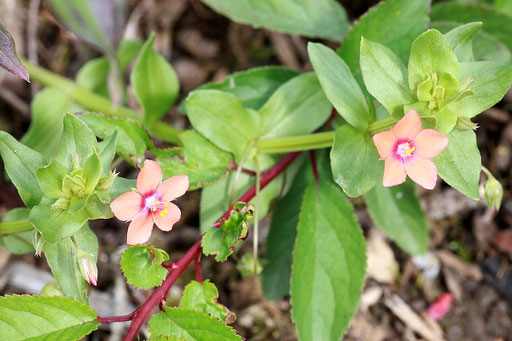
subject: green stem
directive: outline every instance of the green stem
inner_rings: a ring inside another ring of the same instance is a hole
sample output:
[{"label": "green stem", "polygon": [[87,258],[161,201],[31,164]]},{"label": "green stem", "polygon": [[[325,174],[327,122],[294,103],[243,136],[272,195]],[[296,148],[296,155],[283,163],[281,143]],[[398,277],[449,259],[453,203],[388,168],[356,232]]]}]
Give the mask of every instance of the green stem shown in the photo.
[{"label": "green stem", "polygon": [[[29,72],[31,79],[34,80],[44,86],[52,86],[60,88],[68,93],[72,99],[85,108],[90,111],[99,112],[116,117],[132,119],[140,123],[144,123],[144,117],[137,112],[124,106],[116,106],[108,99],[79,86],[72,81],[66,78],[37,65],[31,63],[25,60],[21,60]],[[155,123],[148,128],[149,133],[153,136],[164,141],[179,144],[179,140],[178,135],[181,130],[160,121]]]},{"label": "green stem", "polygon": [[[334,137],[335,133],[331,131],[332,132],[324,132],[312,134],[293,136],[281,138],[277,138],[258,140],[256,143],[256,147],[260,152],[271,153],[284,153],[325,148],[331,147],[334,141]],[[369,127],[369,133],[373,135],[379,132],[387,130],[396,124],[397,120],[392,117],[388,117],[388,118],[371,123]]]},{"label": "green stem", "polygon": [[27,220],[21,220],[19,221],[5,222],[1,222],[0,225],[0,234],[10,234],[27,231],[31,230],[34,228],[32,224]]}]

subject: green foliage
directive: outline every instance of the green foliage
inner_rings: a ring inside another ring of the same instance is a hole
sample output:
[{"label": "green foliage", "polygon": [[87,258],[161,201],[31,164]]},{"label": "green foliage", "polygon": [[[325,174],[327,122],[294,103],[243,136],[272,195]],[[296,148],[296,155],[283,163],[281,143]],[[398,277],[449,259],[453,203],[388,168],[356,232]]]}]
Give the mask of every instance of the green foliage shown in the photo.
[{"label": "green foliage", "polygon": [[61,297],[28,296],[16,295],[9,295],[0,298],[0,315],[2,318],[0,321],[1,339],[10,341],[33,340],[45,340],[49,341],[66,340],[80,340],[86,335],[97,329],[100,323],[94,320],[97,318],[96,314],[90,307],[85,304]]},{"label": "green foliage", "polygon": [[375,42],[362,38],[360,59],[362,76],[367,89],[394,117],[399,118],[403,117],[403,106],[409,103],[413,103],[415,99],[408,86],[407,79],[407,71],[401,61],[391,50],[384,46]]},{"label": "green foliage", "polygon": [[189,308],[201,311],[227,323],[232,323],[236,318],[236,316],[224,306],[218,303],[217,300],[219,295],[216,286],[208,280],[206,280],[201,283],[196,281],[192,281],[186,286],[180,301],[180,306],[184,308]]},{"label": "green foliage", "polygon": [[152,246],[144,245],[129,246],[121,256],[121,267],[128,283],[142,289],[146,289],[161,285],[168,272],[162,265],[162,263],[169,260],[169,256],[165,251]]},{"label": "green foliage", "polygon": [[320,178],[318,184],[311,183],[305,193],[299,220],[297,237],[294,253],[291,282],[292,317],[296,324],[299,340],[340,340],[356,310],[364,281],[366,262],[364,238],[351,205],[338,187]]},{"label": "green foliage", "polygon": [[[236,95],[241,100],[244,107],[259,110],[262,106],[274,92],[278,87],[294,77],[300,74],[300,72],[286,67],[278,66],[266,66],[262,67],[258,67],[228,75],[224,80],[214,83],[208,83],[198,88],[197,90],[205,89],[218,90]],[[184,102],[179,109],[185,113]]]},{"label": "green foliage", "polygon": [[21,140],[22,143],[39,152],[48,160],[55,156],[60,140],[63,128],[63,118],[66,112],[70,111],[72,104],[68,95],[59,88],[49,87],[40,91],[34,98],[31,103],[32,120],[28,130]]},{"label": "green foliage", "polygon": [[473,130],[468,130],[462,131],[454,128],[447,136],[449,139],[449,143],[445,150],[438,156],[434,160],[440,177],[451,186],[467,196],[475,200],[479,199],[478,183],[479,183],[481,168],[481,157],[476,142],[476,136]]},{"label": "green foliage", "polygon": [[28,147],[22,144],[6,132],[0,130],[0,154],[3,160],[5,171],[14,185],[17,189],[20,196],[26,206],[30,208],[38,204],[43,196],[43,193],[39,186],[36,176],[36,170],[46,164],[42,155]]},{"label": "green foliage", "polygon": [[360,69],[360,50],[361,36],[366,39],[383,45],[391,49],[394,53],[398,55],[403,64],[408,60],[410,47],[413,41],[426,29],[429,22],[428,13],[430,1],[426,0],[389,0],[387,1],[382,1],[359,18],[343,41],[341,46],[337,52],[347,64],[362,87],[364,85],[361,78]]},{"label": "green foliage", "polygon": [[365,194],[365,198],[368,211],[378,227],[381,228],[390,239],[397,243],[400,248],[411,255],[415,256],[424,254],[428,248],[428,229],[427,220],[420,203],[415,193],[415,185],[412,181],[408,181],[401,185],[388,188],[379,183],[372,190]]},{"label": "green foliage", "polygon": [[232,165],[232,155],[220,149],[213,144],[196,131],[189,130],[179,134],[182,147],[171,148],[157,153],[157,161],[161,165],[165,179],[175,175],[188,174],[190,185],[190,189],[196,189],[214,183],[226,175],[229,169]]},{"label": "green foliage", "polygon": [[164,311],[153,316],[149,321],[149,331],[152,337],[159,336],[172,336],[191,341],[241,341],[242,339],[236,334],[234,330],[218,319],[196,310],[180,307],[171,307],[163,306]]},{"label": "green foliage", "polygon": [[217,11],[227,16],[234,21],[245,24],[249,24],[256,28],[264,27],[281,32],[328,39],[335,41],[341,41],[348,29],[349,25],[344,9],[334,0],[316,0],[314,3],[307,0],[201,0],[205,3]]},{"label": "green foliage", "polygon": [[366,99],[361,89],[356,81],[353,77],[350,70],[346,64],[334,51],[319,43],[309,43],[308,48],[309,56],[315,72],[326,95],[337,111],[348,123],[362,131],[366,131],[371,117],[370,109]]},{"label": "green foliage", "polygon": [[292,261],[292,253],[294,247],[303,195],[307,187],[311,182],[313,175],[309,160],[306,160],[294,178],[287,193],[277,204],[271,218],[270,229],[265,242],[264,266],[261,275],[263,293],[268,300],[276,300],[281,298],[289,293]]},{"label": "green foliage", "polygon": [[98,247],[98,243],[97,238],[88,225],[84,224],[73,236],[74,242],[71,238],[67,238],[54,243],[46,243],[44,247],[45,257],[63,294],[68,297],[75,300],[87,303],[87,292],[84,278],[81,274],[79,260],[77,254],[77,247],[92,256],[94,261],[97,261]]},{"label": "green foliage", "polygon": [[[30,253],[35,251],[31,241],[34,231],[32,230],[17,233],[2,235],[0,235],[0,245],[2,245],[11,252],[15,254],[21,254]],[[7,222],[24,221],[28,220],[30,209],[26,208],[16,208],[9,211],[3,216],[2,221],[3,223]]]},{"label": "green foliage", "polygon": [[234,204],[233,208],[228,219],[222,222],[220,228],[210,227],[206,232],[202,239],[201,244],[204,255],[210,255],[215,254],[215,260],[219,262],[225,261],[229,255],[231,255],[235,246],[247,236],[249,228],[248,222],[253,216],[254,210],[253,205],[240,202]]},{"label": "green foliage", "polygon": [[444,34],[444,36],[455,54],[459,62],[470,62],[474,61],[473,50],[473,39],[476,33],[480,30],[482,26],[482,22],[474,22],[459,26]]},{"label": "green foliage", "polygon": [[136,96],[144,111],[146,124],[151,124],[166,114],[179,94],[179,82],[176,74],[171,65],[159,54],[153,50],[153,44],[155,36],[153,33],[144,45],[138,57],[131,74],[131,82]]},{"label": "green foliage", "polygon": [[97,143],[96,137],[83,121],[82,121],[71,114],[66,114],[64,118],[64,128],[59,149],[55,159],[65,166],[67,169],[71,169],[73,165],[73,158],[78,157],[77,163],[81,164],[92,154]]},{"label": "green foliage", "polygon": [[335,131],[334,143],[331,152],[331,165],[333,177],[335,181],[344,191],[348,196],[355,197],[362,195],[371,189],[379,180],[383,172],[383,164],[379,160],[379,156],[374,143],[368,133],[364,132],[360,132],[348,125],[343,125]]}]

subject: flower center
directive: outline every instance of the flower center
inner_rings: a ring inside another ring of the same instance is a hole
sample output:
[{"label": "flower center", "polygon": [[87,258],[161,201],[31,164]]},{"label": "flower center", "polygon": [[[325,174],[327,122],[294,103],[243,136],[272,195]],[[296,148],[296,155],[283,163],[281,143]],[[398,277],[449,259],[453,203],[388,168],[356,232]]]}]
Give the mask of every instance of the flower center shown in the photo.
[{"label": "flower center", "polygon": [[395,154],[401,158],[404,159],[406,159],[412,156],[415,150],[415,147],[410,144],[409,142],[404,142],[406,143],[399,143],[397,146]]},{"label": "flower center", "polygon": [[161,202],[159,197],[156,193],[146,198],[145,199],[145,208],[149,210],[154,213],[158,214],[162,217],[164,217],[168,212],[167,208],[168,204],[167,202]]}]

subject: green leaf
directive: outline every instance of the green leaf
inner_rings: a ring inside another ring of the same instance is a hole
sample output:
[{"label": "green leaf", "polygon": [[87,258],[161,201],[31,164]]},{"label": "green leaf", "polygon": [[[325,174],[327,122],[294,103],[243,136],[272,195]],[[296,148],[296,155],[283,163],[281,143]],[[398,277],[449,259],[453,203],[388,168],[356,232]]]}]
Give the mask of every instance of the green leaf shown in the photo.
[{"label": "green leaf", "polygon": [[[472,37],[472,53],[474,56],[474,60],[482,60],[493,61],[502,64],[508,64],[512,59],[512,54],[508,47],[500,41],[494,36],[481,30],[477,30]],[[445,34],[445,37],[449,40],[449,38],[446,34],[451,30],[454,30],[460,26],[456,22],[432,22],[431,27],[436,29]],[[461,53],[456,50],[454,51],[458,58],[459,62],[463,62],[474,61],[472,60],[465,60]],[[476,23],[469,23],[460,27],[470,29],[467,27]]]},{"label": "green leaf", "polygon": [[42,154],[46,160],[50,160],[56,154],[61,137],[63,128],[63,118],[66,113],[71,110],[72,104],[70,96],[58,88],[52,87],[47,87],[37,93],[31,103],[32,120],[28,130],[21,140],[21,142]]},{"label": "green leaf", "polygon": [[43,196],[43,194],[36,177],[36,172],[38,168],[42,167],[46,164],[41,154],[22,144],[6,132],[0,130],[0,154],[3,160],[5,171],[17,189],[20,196],[26,206],[30,208],[38,204]]},{"label": "green leaf", "polygon": [[85,122],[94,133],[96,135],[104,139],[108,139],[116,130],[118,134],[117,143],[117,151],[142,158],[148,147],[147,144],[149,139],[144,129],[138,122],[128,119],[122,119],[111,117],[102,114],[89,112],[80,115],[80,119]]},{"label": "green leaf", "polygon": [[18,77],[23,79],[29,82],[29,74],[26,68],[20,61],[16,53],[16,49],[14,40],[8,31],[6,27],[0,19],[0,67],[2,67]]},{"label": "green leaf", "polygon": [[121,267],[128,283],[142,289],[146,289],[160,285],[168,274],[168,270],[162,266],[162,263],[169,260],[169,256],[165,251],[152,246],[144,245],[129,246],[121,256]]},{"label": "green leaf", "polygon": [[309,160],[306,160],[295,177],[288,192],[277,204],[272,214],[269,231],[265,243],[265,253],[264,257],[265,261],[261,275],[262,287],[265,298],[269,300],[276,300],[281,298],[289,293],[292,261],[292,254],[295,242],[297,226],[303,197],[305,190],[313,178],[313,174]]},{"label": "green leaf", "polygon": [[489,62],[482,61],[482,62],[460,63],[458,79],[462,81],[470,77],[471,81],[468,86],[474,93],[452,103],[448,106],[456,115],[470,118],[493,106],[501,100],[510,87],[512,82],[512,67]]},{"label": "green leaf", "polygon": [[349,25],[345,11],[338,3],[332,0],[316,0],[313,2],[306,0],[201,0],[205,3],[210,6],[216,11],[227,16],[234,21],[245,24],[249,24],[256,28],[265,27],[279,32],[329,39],[335,41],[341,41],[348,30]]},{"label": "green leaf", "polygon": [[258,125],[259,127],[259,115],[254,111],[244,109],[241,100],[234,95],[216,90],[199,90],[190,94],[186,100],[185,105],[187,114],[193,127],[205,137],[219,147],[234,154],[237,162],[241,160],[243,155],[252,140],[259,136]]},{"label": "green leaf", "polygon": [[102,170],[102,166],[100,158],[96,150],[84,161],[83,168],[83,173],[86,179],[85,193],[88,194],[92,193],[96,187],[101,176]]},{"label": "green leaf", "polygon": [[98,143],[99,149],[99,153],[98,153],[101,163],[101,176],[105,176],[109,173],[111,166],[116,154],[117,137],[118,135],[117,131],[113,131],[115,132],[109,137],[108,137],[102,142]]},{"label": "green leaf", "polygon": [[350,319],[356,311],[364,281],[366,262],[364,238],[351,204],[335,184],[320,179],[318,184],[313,183],[308,187],[304,196],[299,222],[292,269],[291,288],[292,318],[296,324],[299,340],[340,340],[348,327]]},{"label": "green leaf", "polygon": [[278,88],[265,104],[259,111],[261,118],[260,133],[263,138],[271,138],[298,135],[310,133],[322,125],[329,118],[331,111],[331,105],[323,92],[317,77],[314,73],[308,73],[295,77]]},{"label": "green leaf", "polygon": [[463,25],[459,26],[444,34],[445,37],[456,56],[459,62],[470,62],[474,61],[472,41],[476,33],[480,30],[482,26],[482,22],[473,22]]},{"label": "green leaf", "polygon": [[201,241],[202,250],[205,255],[211,255],[215,254],[215,260],[219,262],[225,261],[229,255],[231,255],[236,245],[241,241],[245,239],[248,233],[249,225],[249,221],[253,216],[254,210],[253,205],[240,202],[234,204],[233,208],[228,219],[222,222],[221,226],[219,228],[209,227],[206,232]]},{"label": "green leaf", "polygon": [[173,336],[187,340],[196,341],[241,341],[242,339],[236,334],[234,330],[216,318],[199,311],[191,309],[178,307],[171,307],[163,306],[164,311],[153,316],[149,321],[148,329],[152,337],[159,336]]},{"label": "green leaf", "polygon": [[[77,256],[77,250],[70,237],[55,243],[47,243],[44,248],[45,257],[52,272],[58,283],[61,290],[67,297],[86,303],[88,302],[87,297],[86,283],[80,271]],[[98,248],[98,243],[97,238],[88,225],[84,224],[79,231],[74,234],[73,237],[79,248],[91,255],[95,261],[97,260]]]},{"label": "green leaf", "polygon": [[62,297],[54,297],[19,295],[8,295],[0,298],[0,315],[2,318],[0,321],[0,330],[2,330],[2,340],[16,341],[27,340],[79,340],[88,334],[97,329],[100,323],[96,321],[97,315],[88,305]]},{"label": "green leaf", "polygon": [[[300,74],[300,72],[286,67],[278,66],[265,66],[254,68],[244,71],[234,73],[229,75],[222,81],[214,83],[207,83],[196,90],[207,89],[217,90],[233,94],[241,100],[244,107],[259,110],[270,97],[278,87],[294,77]],[[180,111],[185,112],[184,102],[180,107]]]},{"label": "green leaf", "polygon": [[37,179],[40,187],[44,193],[47,197],[56,199],[65,195],[62,189],[62,183],[64,178],[68,173],[68,169],[63,165],[59,162],[54,159],[48,165],[38,169],[36,172]]},{"label": "green leaf", "polygon": [[444,1],[439,2],[432,6],[432,10],[430,14],[432,21],[439,21],[452,22],[461,24],[471,22],[479,21],[483,22],[482,30],[494,36],[504,43],[508,48],[512,50],[512,26],[509,24],[512,19],[512,14],[508,12],[498,10],[494,7],[490,5],[482,3],[465,3],[457,1]]},{"label": "green leaf", "polygon": [[[235,172],[230,172],[228,175],[216,183],[202,189],[200,207],[200,231],[205,232],[240,196],[254,184],[255,177],[241,173],[235,185]],[[260,191],[259,206],[260,211],[258,216],[264,217],[269,210],[270,204],[272,200],[281,190],[283,178],[278,177]],[[233,185],[236,190],[233,191]],[[250,201],[254,203],[254,199]]]},{"label": "green leaf", "polygon": [[224,322],[231,323],[236,319],[235,315],[224,306],[218,303],[217,300],[219,295],[216,286],[208,280],[204,280],[202,284],[196,281],[192,281],[186,286],[180,301],[180,307],[195,309],[215,317]]},{"label": "green leaf", "polygon": [[409,80],[409,86],[411,90],[415,90],[418,85],[424,81],[426,76],[430,76],[435,72],[440,78],[443,73],[447,73],[454,77],[457,75],[458,67],[458,61],[456,56],[446,38],[438,30],[430,29],[418,37],[413,43],[411,47],[411,53],[408,66]]},{"label": "green leaf", "polygon": [[114,180],[114,182],[112,186],[108,192],[112,199],[114,199],[136,187],[136,180],[134,179],[127,179],[117,176]]},{"label": "green leaf", "polygon": [[393,117],[400,118],[403,116],[403,105],[415,102],[415,98],[409,88],[407,81],[408,77],[406,68],[392,51],[383,45],[362,38],[361,45],[361,54],[360,59],[362,76],[367,89],[387,110]]},{"label": "green leaf", "polygon": [[[0,245],[2,245],[11,252],[15,254],[21,254],[30,253],[35,251],[32,242],[32,236],[34,232],[33,230],[26,231],[12,234],[0,235]],[[17,221],[28,220],[30,212],[30,208],[16,208],[6,212],[2,219],[2,222],[12,222]]]},{"label": "green leaf", "polygon": [[343,41],[341,46],[337,52],[348,65],[352,71],[361,86],[364,86],[360,73],[360,49],[361,37],[386,46],[398,56],[402,63],[408,62],[410,48],[413,41],[426,29],[429,22],[428,14],[430,5],[430,1],[426,0],[390,0],[379,2],[376,6],[371,8],[367,13],[359,18]]},{"label": "green leaf", "polygon": [[68,170],[72,168],[72,163],[73,155],[78,156],[79,164],[82,165],[86,158],[90,156],[97,145],[96,137],[83,121],[71,114],[66,114],[64,118],[64,127],[59,150],[55,159],[65,166]]},{"label": "green leaf", "polygon": [[450,139],[448,145],[442,153],[434,159],[439,176],[447,183],[458,191],[475,200],[479,199],[478,185],[481,171],[481,157],[477,146],[475,133],[471,130],[462,131],[454,128],[447,136]]},{"label": "green leaf", "polygon": [[179,136],[182,147],[178,147],[166,150],[159,155],[157,153],[157,160],[163,169],[164,178],[184,174],[188,174],[190,185],[190,189],[196,189],[206,185],[212,184],[227,174],[228,168],[232,167],[232,155],[218,148],[196,131],[184,131]]},{"label": "green leaf", "polygon": [[179,93],[179,84],[177,76],[171,65],[159,54],[153,50],[154,34],[152,34],[145,43],[131,73],[131,81],[135,94],[145,113],[145,121],[148,125],[163,117],[173,104]]},{"label": "green leaf", "polygon": [[361,89],[356,81],[353,77],[350,70],[344,61],[331,49],[321,44],[309,42],[308,47],[308,51],[311,62],[324,92],[329,100],[334,106],[339,114],[351,125],[362,131],[366,131],[368,127],[368,122],[371,116],[369,107],[365,97]]},{"label": "green leaf", "polygon": [[388,188],[379,183],[372,190],[365,194],[365,198],[368,211],[378,227],[384,231],[389,238],[395,242],[403,250],[413,256],[425,254],[428,248],[428,227],[427,220],[415,191],[416,186],[412,181],[408,181],[401,185]]},{"label": "green leaf", "polygon": [[100,95],[106,98],[110,98],[108,86],[108,76],[110,69],[110,64],[108,58],[104,57],[99,57],[101,58],[96,58],[89,61],[80,68],[76,76],[76,84],[90,91]]},{"label": "green leaf", "polygon": [[374,143],[369,134],[360,132],[348,125],[344,125],[335,130],[334,143],[330,153],[332,173],[335,181],[344,191],[348,195],[352,197],[356,197],[365,193],[375,186],[383,171],[382,162],[379,162],[379,155]]}]

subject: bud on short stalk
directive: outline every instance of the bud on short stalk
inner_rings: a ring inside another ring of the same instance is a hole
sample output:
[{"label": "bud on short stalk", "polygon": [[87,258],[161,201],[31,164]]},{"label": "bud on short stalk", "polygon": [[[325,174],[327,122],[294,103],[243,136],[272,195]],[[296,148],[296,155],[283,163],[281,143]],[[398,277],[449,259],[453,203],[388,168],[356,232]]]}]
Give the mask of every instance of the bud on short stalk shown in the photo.
[{"label": "bud on short stalk", "polygon": [[78,248],[77,255],[78,261],[78,265],[82,275],[87,281],[89,283],[95,286],[97,285],[97,278],[98,276],[96,263],[93,257],[89,254],[79,249]]},{"label": "bud on short stalk", "polygon": [[37,230],[34,229],[34,232],[32,236],[32,243],[35,250],[35,255],[37,256],[41,256],[44,250],[44,247],[46,243],[43,238],[41,233]]},{"label": "bud on short stalk", "polygon": [[497,211],[500,209],[503,193],[503,188],[499,181],[497,181],[493,176],[489,176],[487,180],[484,185],[484,197],[486,204],[489,208]]},{"label": "bud on short stalk", "polygon": [[97,189],[100,191],[109,191],[112,186],[115,179],[119,173],[116,173],[115,170],[114,171],[110,171],[108,175],[103,178],[102,178],[99,180]]}]

